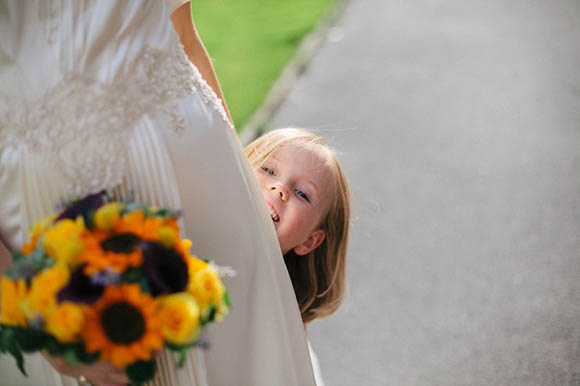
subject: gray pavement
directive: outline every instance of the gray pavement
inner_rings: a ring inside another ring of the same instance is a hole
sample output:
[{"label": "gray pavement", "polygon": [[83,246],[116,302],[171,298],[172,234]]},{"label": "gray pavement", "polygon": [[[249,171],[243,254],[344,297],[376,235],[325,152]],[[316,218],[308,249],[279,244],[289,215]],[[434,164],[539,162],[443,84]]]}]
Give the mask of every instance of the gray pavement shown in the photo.
[{"label": "gray pavement", "polygon": [[443,385],[580,386],[580,0],[446,0],[353,0],[269,126],[304,126],[322,134],[339,152],[352,184],[354,215],[349,261],[350,292],[338,313],[308,327],[312,343],[318,355],[327,386],[381,385],[420,386]]}]

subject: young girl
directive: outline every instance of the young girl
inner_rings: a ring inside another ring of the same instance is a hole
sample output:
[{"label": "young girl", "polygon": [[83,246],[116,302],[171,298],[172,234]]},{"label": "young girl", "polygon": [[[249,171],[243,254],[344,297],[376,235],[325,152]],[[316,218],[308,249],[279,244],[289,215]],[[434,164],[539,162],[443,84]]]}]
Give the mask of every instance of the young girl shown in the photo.
[{"label": "young girl", "polygon": [[334,151],[324,144],[319,137],[305,130],[288,128],[272,131],[257,139],[244,149],[259,181],[275,227],[284,259],[292,281],[304,324],[334,313],[342,301],[345,284],[346,258],[350,212],[350,196],[346,178]]}]

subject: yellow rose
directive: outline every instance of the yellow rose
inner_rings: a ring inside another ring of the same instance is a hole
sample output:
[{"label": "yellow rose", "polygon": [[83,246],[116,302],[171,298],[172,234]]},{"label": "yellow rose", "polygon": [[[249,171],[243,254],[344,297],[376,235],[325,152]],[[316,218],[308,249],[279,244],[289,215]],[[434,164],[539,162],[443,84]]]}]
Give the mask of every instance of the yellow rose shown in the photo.
[{"label": "yellow rose", "polygon": [[26,304],[27,306],[26,311],[32,316],[37,314],[46,315],[50,313],[56,307],[57,301],[56,297],[58,293],[69,281],[70,273],[66,266],[61,263],[43,271],[33,278],[30,290]]},{"label": "yellow rose", "polygon": [[113,227],[115,223],[120,216],[120,213],[123,208],[123,204],[118,202],[112,202],[106,204],[102,206],[95,212],[94,219],[95,224],[98,229],[106,231],[110,231]]},{"label": "yellow rose", "polygon": [[26,299],[27,293],[26,283],[24,279],[14,281],[3,275],[1,282],[0,303],[0,323],[6,325],[26,327],[27,325],[27,319],[22,309],[22,302]]},{"label": "yellow rose", "polygon": [[177,239],[178,235],[176,230],[169,226],[161,226],[159,229],[159,241],[164,247],[169,248],[174,245]]},{"label": "yellow rose", "polygon": [[84,230],[84,222],[82,217],[78,217],[76,221],[65,219],[58,221],[54,226],[47,230],[43,239],[43,247],[49,255],[57,261],[65,262],[72,267],[78,264],[78,258],[84,248],[80,238]]},{"label": "yellow rose", "polygon": [[191,343],[199,336],[200,312],[199,307],[192,296],[186,293],[179,293],[163,297],[158,300],[158,311],[161,333],[165,340],[174,344],[181,345]]},{"label": "yellow rose", "polygon": [[191,276],[192,270],[190,270],[190,281],[188,287],[188,292],[193,295],[195,299],[203,310],[212,304],[218,305],[221,301],[225,292],[225,288],[220,279],[217,270],[207,263],[206,267],[192,274]]},{"label": "yellow rose", "polygon": [[56,307],[48,316],[45,320],[45,328],[47,332],[53,335],[61,342],[66,343],[70,343],[78,341],[80,338],[83,330],[85,318],[83,308],[75,303],[69,302],[63,302]]},{"label": "yellow rose", "polygon": [[38,241],[40,237],[53,223],[57,215],[53,215],[48,217],[47,217],[36,222],[30,230],[30,235],[31,239],[29,243],[24,244],[22,250],[25,255],[29,255],[36,247]]}]

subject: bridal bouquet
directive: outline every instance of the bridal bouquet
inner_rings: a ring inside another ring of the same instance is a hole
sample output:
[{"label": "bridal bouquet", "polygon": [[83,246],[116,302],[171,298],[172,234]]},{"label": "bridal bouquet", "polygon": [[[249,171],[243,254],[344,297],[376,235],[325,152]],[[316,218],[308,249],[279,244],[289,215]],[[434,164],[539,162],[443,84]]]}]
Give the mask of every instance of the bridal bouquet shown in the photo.
[{"label": "bridal bouquet", "polygon": [[180,238],[176,220],[178,213],[172,210],[150,207],[141,203],[124,203],[108,199],[104,193],[97,193],[67,205],[63,211],[34,225],[30,242],[13,255],[13,262],[1,279],[0,326],[0,351],[14,356],[21,371],[25,374],[23,353],[44,350],[50,355],[63,357],[71,364],[107,360],[124,369],[133,383],[140,384],[152,379],[155,373],[155,353],[164,348],[178,352],[182,364],[188,349],[199,343],[200,331],[205,324],[222,319],[230,306],[228,294],[221,281],[219,268],[190,254],[191,242]]}]

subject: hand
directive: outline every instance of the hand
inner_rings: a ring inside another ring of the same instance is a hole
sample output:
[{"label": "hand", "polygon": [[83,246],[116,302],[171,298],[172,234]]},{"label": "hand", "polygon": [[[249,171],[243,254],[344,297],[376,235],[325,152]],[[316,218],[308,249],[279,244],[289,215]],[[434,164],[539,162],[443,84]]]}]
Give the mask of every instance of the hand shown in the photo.
[{"label": "hand", "polygon": [[93,386],[126,386],[130,382],[124,370],[116,367],[111,363],[107,361],[100,361],[90,365],[81,364],[73,365],[68,364],[65,360],[59,357],[53,357],[43,352],[44,356],[51,365],[60,373],[77,379],[81,376],[85,377]]}]

